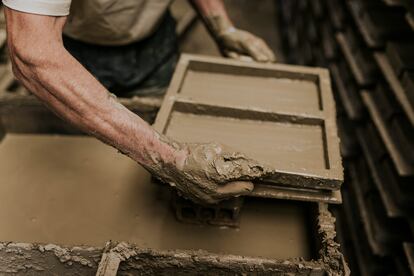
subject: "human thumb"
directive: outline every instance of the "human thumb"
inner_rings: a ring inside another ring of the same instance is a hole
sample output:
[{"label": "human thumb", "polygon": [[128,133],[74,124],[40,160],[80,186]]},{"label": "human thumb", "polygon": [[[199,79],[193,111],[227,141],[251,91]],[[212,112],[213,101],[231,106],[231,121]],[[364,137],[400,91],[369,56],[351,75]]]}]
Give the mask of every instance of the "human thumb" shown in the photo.
[{"label": "human thumb", "polygon": [[217,191],[217,195],[216,196],[218,199],[222,199],[230,197],[234,197],[243,195],[247,195],[253,191],[254,187],[253,183],[248,181],[232,181],[219,186],[216,191]]}]

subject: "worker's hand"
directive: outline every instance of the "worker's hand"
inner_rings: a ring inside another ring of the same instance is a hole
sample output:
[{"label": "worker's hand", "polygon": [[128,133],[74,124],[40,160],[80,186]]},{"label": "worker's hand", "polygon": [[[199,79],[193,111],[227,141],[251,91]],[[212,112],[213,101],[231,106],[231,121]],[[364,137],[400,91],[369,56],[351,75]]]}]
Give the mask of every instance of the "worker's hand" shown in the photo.
[{"label": "worker's hand", "polygon": [[194,201],[200,203],[204,203],[213,204],[227,198],[248,194],[252,191],[254,187],[251,181],[263,178],[270,173],[270,169],[254,160],[249,158],[242,154],[228,148],[223,145],[214,143],[206,144],[182,144],[181,147],[185,157],[174,166],[166,168],[165,173],[161,178],[164,181],[177,188],[181,195]]},{"label": "worker's hand", "polygon": [[231,27],[226,30],[220,33],[217,38],[222,52],[227,56],[232,58],[239,59],[243,56],[248,55],[256,61],[263,62],[275,62],[276,60],[275,56],[273,52],[269,47],[264,40],[246,31],[241,30]]}]

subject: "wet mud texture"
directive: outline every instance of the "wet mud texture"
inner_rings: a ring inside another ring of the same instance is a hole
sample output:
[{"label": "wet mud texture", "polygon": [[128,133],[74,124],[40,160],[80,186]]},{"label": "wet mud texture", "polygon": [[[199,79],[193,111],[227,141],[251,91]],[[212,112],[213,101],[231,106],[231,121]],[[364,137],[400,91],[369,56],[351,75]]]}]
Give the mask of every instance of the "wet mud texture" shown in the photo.
[{"label": "wet mud texture", "polygon": [[[123,243],[114,246],[113,250],[122,256],[117,275],[244,275],[248,274],[273,275],[311,275],[315,276],[330,275],[347,275],[342,272],[333,270],[320,262],[310,262],[298,260],[285,260],[281,261],[229,255],[217,255],[202,251],[158,251],[147,249],[142,249]],[[66,248],[51,244],[44,245],[17,243],[0,243],[0,274],[5,275],[44,275],[49,272],[59,275],[95,275],[104,249],[92,247],[80,247]]]},{"label": "wet mud texture", "polygon": [[338,246],[333,240],[335,233],[330,212],[319,210],[319,236],[323,241],[317,258],[310,247],[312,237],[309,233],[308,208],[296,203],[263,200],[253,201],[245,205],[241,219],[240,229],[225,229],[182,224],[176,221],[169,204],[170,192],[164,187],[151,182],[149,174],[129,159],[93,138],[28,135],[8,135],[0,143],[0,173],[3,177],[0,183],[0,219],[7,222],[0,229],[0,264],[0,273],[41,274],[45,271],[53,271],[60,275],[95,275],[105,243],[109,240],[129,242],[132,251],[120,265],[120,275],[131,273],[142,275],[178,273],[182,275],[201,273],[208,275],[262,272],[274,275],[285,273],[296,275],[324,275],[323,270],[333,271],[335,275],[342,275],[343,267]]},{"label": "wet mud texture", "polygon": [[196,251],[160,251],[140,248],[124,243],[106,244],[105,248],[89,247],[78,247],[66,248],[52,244],[42,245],[23,243],[0,243],[0,273],[7,275],[42,275],[46,272],[52,271],[58,275],[95,275],[95,271],[101,266],[100,261],[102,254],[111,253],[119,258],[119,267],[113,267],[118,271],[118,275],[192,275],[196,274],[209,275],[244,275],[248,274],[273,275],[311,275],[315,276],[330,275],[349,275],[349,271],[338,249],[339,245],[333,241],[335,234],[333,226],[334,219],[328,211],[326,205],[319,204],[318,232],[322,238],[321,243],[320,258],[316,261],[305,261],[301,259],[275,260],[229,255],[217,255],[200,250]]},{"label": "wet mud texture", "polygon": [[202,249],[218,253],[275,258],[282,259],[300,257],[310,259],[309,237],[306,207],[289,202],[259,201],[246,202],[241,216],[240,229],[222,229],[215,227],[202,227],[177,223],[170,204],[170,191],[163,186],[151,183],[150,175],[141,167],[112,148],[92,138],[27,135],[7,135],[0,145],[0,173],[2,177],[0,188],[0,220],[9,222],[0,227],[0,241],[9,241],[51,243],[73,246],[79,245],[102,246],[107,240],[126,241],[144,248],[163,249]]}]

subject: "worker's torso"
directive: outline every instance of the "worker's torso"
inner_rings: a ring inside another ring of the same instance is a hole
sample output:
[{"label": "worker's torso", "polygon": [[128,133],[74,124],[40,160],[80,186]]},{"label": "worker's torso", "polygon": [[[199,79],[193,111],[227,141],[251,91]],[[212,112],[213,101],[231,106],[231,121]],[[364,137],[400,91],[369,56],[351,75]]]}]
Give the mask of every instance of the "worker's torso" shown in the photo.
[{"label": "worker's torso", "polygon": [[171,0],[72,0],[71,9],[64,31],[65,34],[75,39],[95,44],[106,45],[121,45],[126,44],[143,39],[152,33],[159,23],[168,8]]}]

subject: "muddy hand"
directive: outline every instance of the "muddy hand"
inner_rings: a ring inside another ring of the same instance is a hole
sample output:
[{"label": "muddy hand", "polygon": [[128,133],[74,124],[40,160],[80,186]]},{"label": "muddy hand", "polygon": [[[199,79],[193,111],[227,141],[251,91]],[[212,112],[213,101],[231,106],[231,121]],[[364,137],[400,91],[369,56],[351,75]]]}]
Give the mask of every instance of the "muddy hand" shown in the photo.
[{"label": "muddy hand", "polygon": [[186,157],[181,164],[178,164],[176,168],[169,168],[168,175],[165,175],[163,180],[169,183],[177,188],[181,195],[196,202],[213,204],[227,198],[248,194],[252,191],[254,187],[251,181],[256,179],[260,179],[270,172],[268,168],[254,160],[249,158],[242,154],[228,148],[220,144],[212,143],[206,144],[182,144],[181,147],[186,153]]},{"label": "muddy hand", "polygon": [[269,47],[264,40],[246,31],[241,30],[234,28],[230,28],[225,31],[219,34],[218,40],[221,47],[221,49],[226,56],[237,59],[243,55],[247,55],[251,57],[256,61],[263,62],[275,62],[276,60],[275,56],[273,52]]}]

